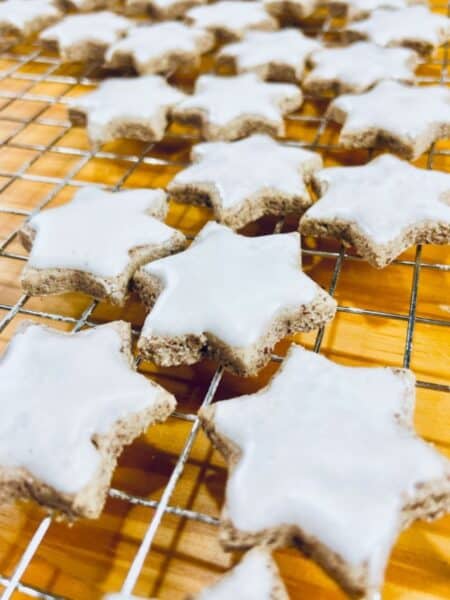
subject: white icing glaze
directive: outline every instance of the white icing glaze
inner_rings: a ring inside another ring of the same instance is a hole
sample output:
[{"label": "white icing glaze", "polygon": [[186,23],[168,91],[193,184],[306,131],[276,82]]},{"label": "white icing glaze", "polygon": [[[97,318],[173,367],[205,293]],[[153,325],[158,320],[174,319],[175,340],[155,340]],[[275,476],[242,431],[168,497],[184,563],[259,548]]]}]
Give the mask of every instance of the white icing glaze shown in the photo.
[{"label": "white icing glaze", "polygon": [[305,86],[317,82],[329,82],[338,81],[358,91],[364,91],[381,80],[388,79],[414,82],[414,70],[417,64],[417,56],[414,51],[404,48],[384,48],[368,42],[357,42],[349,46],[336,48],[325,48],[311,54],[310,60],[314,67],[304,80]]},{"label": "white icing glaze", "polygon": [[224,226],[209,221],[186,251],[153,262],[143,267],[146,272],[162,281],[163,289],[146,319],[143,329],[143,336],[179,336],[187,334],[201,335],[207,331],[231,346],[242,348],[254,343],[266,333],[272,322],[284,309],[291,309],[312,302],[320,288],[300,270],[300,240],[298,234],[292,233],[249,238],[237,234]]},{"label": "white icing glaze", "polygon": [[205,589],[196,596],[194,600],[230,600],[234,598],[237,600],[272,600],[274,589],[277,583],[277,579],[274,571],[270,568],[271,559],[267,552],[259,549],[254,549],[246,554],[238,565],[236,566],[215,584]]},{"label": "white icing glaze", "polygon": [[57,18],[61,13],[51,0],[6,0],[0,3],[0,25],[7,25],[12,26],[21,31],[31,24],[35,19],[46,18]]},{"label": "white icing glaze", "polygon": [[218,56],[229,56],[235,58],[238,71],[242,72],[254,70],[270,63],[292,67],[296,73],[296,78],[300,78],[303,72],[306,59],[312,52],[321,47],[317,41],[305,36],[299,31],[295,29],[284,29],[279,31],[269,32],[248,31],[241,41],[224,46]]},{"label": "white icing glaze", "polygon": [[69,15],[56,24],[44,30],[40,35],[40,39],[47,41],[56,41],[61,52],[81,43],[86,43],[92,41],[109,45],[113,43],[123,35],[129,28],[133,26],[133,22],[126,18],[109,11],[102,11],[93,13]]},{"label": "white icing glaze", "polygon": [[345,5],[347,8],[347,15],[349,19],[353,19],[362,17],[368,15],[375,10],[379,8],[395,10],[404,8],[410,5],[417,4],[426,4],[428,0],[331,0],[330,4],[335,3],[341,5]]},{"label": "white icing glaze", "polygon": [[118,41],[109,48],[105,56],[106,63],[110,62],[116,53],[123,53],[131,55],[138,71],[143,73],[149,61],[154,61],[167,54],[181,51],[188,53],[199,53],[199,45],[204,39],[208,40],[211,35],[203,31],[175,21],[170,21],[142,27],[136,27],[128,31],[127,37]]},{"label": "white icing glaze", "polygon": [[409,141],[413,141],[428,131],[430,127],[443,123],[450,123],[450,90],[443,86],[431,86],[413,87],[393,81],[382,81],[371,90],[363,94],[343,94],[331,102],[330,108],[335,107],[347,114],[344,126],[341,133],[351,134],[374,128],[388,131]]},{"label": "white icing glaze", "polygon": [[165,201],[165,193],[161,190],[134,190],[111,193],[94,187],[85,187],[77,192],[71,202],[59,207],[42,211],[31,218],[30,224],[37,232],[30,255],[28,265],[37,269],[56,268],[75,269],[85,271],[101,277],[112,277],[120,275],[130,262],[129,250],[139,246],[164,244],[177,232],[148,213],[160,207]]},{"label": "white icing glaze", "polygon": [[417,168],[389,154],[383,154],[367,165],[356,167],[342,167],[325,169],[313,176],[317,181],[326,184],[327,189],[321,199],[306,212],[305,219],[331,222],[337,219],[357,224],[364,234],[378,244],[385,244],[394,240],[410,226],[439,222],[450,224],[450,174]]},{"label": "white icing glaze", "polygon": [[367,19],[351,24],[347,29],[362,35],[377,44],[384,46],[403,44],[406,40],[421,41],[436,46],[443,43],[450,38],[450,19],[431,12],[426,6],[411,6],[397,10],[389,10],[379,9],[374,11]]},{"label": "white icing glaze", "polygon": [[191,8],[186,14],[187,18],[193,22],[197,26],[205,28],[219,28],[224,29],[237,35],[242,35],[246,30],[251,29],[266,28],[270,27],[275,28],[274,20],[269,16],[265,10],[262,2],[256,1],[251,1],[223,0],[213,4]]},{"label": "white icing glaze", "polygon": [[286,524],[297,525],[307,534],[318,539],[352,566],[362,566],[367,560],[369,572],[369,585],[378,585],[382,578],[386,561],[399,526],[399,512],[406,501],[413,498],[416,484],[437,480],[449,472],[450,462],[396,420],[403,411],[404,396],[414,394],[412,381],[408,386],[402,377],[387,368],[357,368],[338,365],[316,354],[294,346],[285,360],[281,371],[273,379],[268,387],[255,394],[217,403],[215,421],[217,432],[242,448],[241,458],[229,477],[227,488],[227,515],[239,530],[253,532]]},{"label": "white icing glaze", "polygon": [[183,110],[198,109],[206,111],[210,122],[219,126],[223,126],[240,117],[256,115],[276,123],[282,123],[282,112],[279,105],[284,101],[290,99],[297,99],[300,106],[302,96],[300,91],[295,85],[289,84],[263,82],[255,73],[247,73],[231,77],[221,77],[210,75],[203,75],[198,78],[193,95],[185,98],[177,107],[176,112],[181,114]]},{"label": "white icing glaze", "polygon": [[232,143],[216,142],[199,144],[193,148],[193,158],[196,162],[176,175],[172,182],[175,185],[208,183],[214,185],[220,197],[221,204],[224,209],[232,208],[244,202],[250,197],[267,189],[278,190],[284,194],[306,196],[307,191],[301,175],[304,167],[310,172],[321,167],[321,155],[302,149],[282,145],[266,135],[255,135]]},{"label": "white icing glaze", "polygon": [[[4,467],[23,467],[40,480],[63,493],[74,494],[82,490],[96,475],[101,463],[101,456],[91,440],[95,434],[107,435],[117,421],[138,412],[158,405],[158,386],[132,370],[120,349],[122,344],[120,335],[111,323],[69,335],[36,324],[16,332],[0,362],[0,397],[3,401],[0,423],[0,464]],[[24,364],[27,368],[27,374],[24,378]]]},{"label": "white icing glaze", "polygon": [[154,120],[158,121],[162,112],[172,107],[182,100],[185,96],[182,92],[168,84],[164,78],[156,75],[149,75],[133,78],[110,78],[101,83],[96,90],[71,101],[71,107],[81,110],[87,114],[87,128],[90,139],[96,142],[108,139],[110,126],[115,122],[139,121],[152,128]]}]

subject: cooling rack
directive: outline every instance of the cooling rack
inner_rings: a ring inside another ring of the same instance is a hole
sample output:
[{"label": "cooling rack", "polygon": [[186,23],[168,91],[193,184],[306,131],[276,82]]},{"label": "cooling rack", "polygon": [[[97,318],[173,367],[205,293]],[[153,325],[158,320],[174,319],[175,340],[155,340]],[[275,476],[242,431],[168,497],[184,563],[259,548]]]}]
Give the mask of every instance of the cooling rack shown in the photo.
[{"label": "cooling rack", "polygon": [[[224,373],[221,367],[208,363],[175,369],[159,369],[136,356],[136,366],[175,393],[179,400],[178,409],[165,425],[158,426],[124,453],[103,516],[96,522],[83,521],[71,527],[58,523],[33,504],[0,509],[0,598],[100,598],[104,592],[122,591],[177,599],[198,589],[231,564],[231,558],[220,551],[216,538],[225,474],[224,466],[201,433],[196,411],[214,400],[256,390],[267,381],[281,360],[288,343],[279,344],[270,364],[258,378],[245,380]],[[31,318],[73,332],[117,317],[130,321],[137,335],[144,315],[135,298],[120,310],[76,294],[46,298],[31,298],[20,292],[18,278],[27,255],[17,242],[17,232],[31,214],[66,201],[76,188],[89,184],[115,190],[127,187],[164,187],[176,171],[187,163],[191,146],[197,141],[194,131],[173,124],[164,141],[152,145],[121,140],[92,150],[82,129],[72,127],[66,116],[66,100],[91,88],[105,74],[100,68],[61,64],[59,58],[30,41],[3,47],[0,59],[0,341],[7,343],[20,319]],[[335,245],[304,240],[303,258],[305,270],[339,300],[336,320],[315,334],[301,334],[290,339],[349,364],[389,364],[413,368],[417,375],[418,398],[417,421],[419,432],[450,454],[450,387],[448,379],[450,308],[450,251],[446,248],[418,247],[406,253],[385,270],[377,272],[348,251]],[[419,525],[401,538],[388,571],[386,598],[450,598],[450,519],[442,519],[437,526]],[[306,98],[301,111],[288,117],[285,143],[320,151],[326,164],[365,164],[372,154],[364,151],[344,152],[337,144],[337,128],[324,118],[327,99]],[[343,597],[334,585],[295,551],[282,551],[276,556],[292,598],[330,599]],[[172,204],[167,221],[192,236],[211,215],[206,209]],[[449,83],[448,50],[445,46],[419,67],[417,80],[420,84]],[[450,172],[450,143],[440,140],[414,164]],[[343,23],[320,12],[305,24],[306,31],[331,40]],[[245,229],[250,235],[295,229],[295,222],[264,219]],[[189,90],[197,73],[183,72],[170,79]],[[448,15],[449,5],[434,3],[433,10]],[[201,71],[212,69],[212,57],[204,58]]]}]

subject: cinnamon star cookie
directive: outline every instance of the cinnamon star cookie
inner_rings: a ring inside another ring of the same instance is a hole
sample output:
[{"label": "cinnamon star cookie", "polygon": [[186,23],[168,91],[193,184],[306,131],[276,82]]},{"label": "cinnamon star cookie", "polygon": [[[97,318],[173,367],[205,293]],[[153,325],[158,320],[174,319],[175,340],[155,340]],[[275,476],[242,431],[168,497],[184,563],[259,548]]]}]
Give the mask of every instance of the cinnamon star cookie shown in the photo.
[{"label": "cinnamon star cookie", "polygon": [[63,61],[68,62],[99,62],[103,60],[106,49],[126,33],[133,25],[132,21],[124,17],[109,11],[102,11],[93,13],[69,15],[65,17],[58,23],[46,29],[40,34],[39,38],[44,45],[52,50],[58,51]]},{"label": "cinnamon star cookie", "polygon": [[368,92],[361,94],[350,94],[339,96],[328,106],[327,117],[343,125],[339,140],[342,145],[348,148],[370,148],[385,146],[407,159],[415,159],[428,149],[436,139],[450,135],[450,90],[444,86],[427,86],[415,87],[392,81],[382,81]]},{"label": "cinnamon star cookie", "polygon": [[212,75],[203,75],[198,78],[193,96],[188,96],[173,109],[173,116],[183,122],[200,127],[203,138],[209,140],[232,140],[247,136],[253,133],[267,133],[273,135],[284,135],[284,115],[300,107],[303,99],[301,91],[297,86],[287,83],[270,83],[262,81],[253,72],[231,77],[220,77]]},{"label": "cinnamon star cookie", "polygon": [[86,125],[88,134],[92,144],[96,145],[120,138],[128,138],[146,141],[159,141],[164,137],[170,115],[174,106],[184,98],[185,94],[168,84],[165,79],[157,75],[147,75],[142,77],[126,78],[114,78],[108,79],[101,83],[96,90],[71,100],[69,106],[69,117],[74,125]]},{"label": "cinnamon star cookie", "polygon": [[208,30],[215,34],[219,41],[228,41],[242,38],[246,31],[255,29],[258,30],[273,30],[277,28],[277,22],[266,11],[262,2],[257,1],[221,0],[221,1],[206,5],[192,8],[186,13],[185,17],[188,22],[200,27]]},{"label": "cinnamon star cookie", "polygon": [[26,292],[33,295],[52,294],[73,291],[81,291],[98,298],[122,305],[126,300],[129,282],[137,268],[151,260],[163,257],[184,247],[186,242],[182,233],[162,223],[167,211],[166,194],[161,190],[133,190],[110,193],[94,187],[86,187],[77,192],[71,202],[59,207],[42,211],[33,216],[21,232],[21,238],[26,248],[30,250],[30,256],[21,278],[22,286]]},{"label": "cinnamon star cookie", "polygon": [[0,360],[0,503],[9,503],[16,499],[34,499],[50,510],[55,509],[70,517],[98,517],[103,507],[117,459],[123,448],[154,423],[163,421],[173,412],[176,403],[174,397],[158,385],[135,372],[132,365],[130,324],[115,322],[70,334],[29,322],[19,327]]},{"label": "cinnamon star cookie", "polygon": [[332,91],[339,94],[350,92],[359,93],[367,90],[382,80],[395,80],[410,83],[414,83],[414,71],[418,64],[418,55],[413,51],[406,48],[384,48],[368,42],[356,42],[346,47],[326,48],[321,49],[311,54],[308,61],[313,67],[304,80],[302,86],[304,90],[316,94],[320,94]]},{"label": "cinnamon star cookie", "polygon": [[450,19],[441,15],[432,12],[425,6],[411,6],[397,10],[389,10],[379,9],[373,12],[367,19],[349,24],[344,33],[344,38],[348,41],[359,39],[366,39],[382,46],[406,46],[422,54],[427,54],[434,49],[450,40]]},{"label": "cinnamon star cookie", "polygon": [[415,434],[413,423],[415,381],[412,372],[404,369],[348,367],[334,363],[321,356],[294,345],[269,385],[257,393],[216,403],[200,412],[205,429],[215,445],[226,458],[230,468],[222,517],[222,542],[227,549],[245,549],[261,543],[277,547],[291,545],[296,546],[323,568],[354,598],[373,598],[380,589],[391,549],[400,531],[417,519],[432,520],[450,510],[450,461]]},{"label": "cinnamon star cookie", "polygon": [[417,168],[389,154],[383,154],[364,166],[328,168],[313,175],[313,184],[320,199],[305,214],[300,223],[300,230],[303,234],[324,237],[336,237],[354,246],[358,253],[374,266],[380,268],[385,266],[411,245],[422,243],[450,244],[450,174]]},{"label": "cinnamon star cookie", "polygon": [[300,238],[297,233],[271,235],[252,238],[239,235],[224,226],[209,222],[201,231],[187,250],[144,266],[136,274],[134,279],[143,300],[150,309],[142,330],[138,346],[143,355],[163,366],[195,363],[205,357],[216,359],[235,373],[245,376],[255,375],[269,360],[272,349],[281,338],[290,333],[318,329],[334,316],[336,304],[334,300],[301,270]]},{"label": "cinnamon star cookie", "polygon": [[257,73],[262,79],[276,81],[287,81],[291,82],[300,81],[303,75],[305,64],[312,52],[320,48],[320,44],[315,40],[304,36],[300,31],[291,28],[273,32],[251,31],[246,33],[241,41],[225,45],[217,55],[217,61],[218,65],[232,68],[239,73],[251,71]]},{"label": "cinnamon star cookie", "polygon": [[264,215],[284,215],[288,213],[300,215],[311,205],[311,198],[304,182],[310,181],[312,174],[322,167],[322,160],[319,154],[303,149],[280,144],[268,136],[259,134],[234,142],[214,142],[199,144],[193,147],[191,155],[194,164],[179,172],[169,184],[168,191],[176,201],[211,206],[216,220],[233,228],[238,229]]},{"label": "cinnamon star cookie", "polygon": [[156,73],[167,74],[182,66],[198,66],[201,55],[211,49],[214,44],[214,38],[209,32],[188,26],[182,23],[174,21],[170,22],[158,23],[148,26],[136,27],[128,31],[127,36],[110,46],[105,56],[105,67],[117,69],[133,67],[139,74],[147,74]]},{"label": "cinnamon star cookie", "polygon": [[6,0],[0,3],[0,36],[5,37],[16,37],[32,35],[58,20],[63,15],[52,0]]}]

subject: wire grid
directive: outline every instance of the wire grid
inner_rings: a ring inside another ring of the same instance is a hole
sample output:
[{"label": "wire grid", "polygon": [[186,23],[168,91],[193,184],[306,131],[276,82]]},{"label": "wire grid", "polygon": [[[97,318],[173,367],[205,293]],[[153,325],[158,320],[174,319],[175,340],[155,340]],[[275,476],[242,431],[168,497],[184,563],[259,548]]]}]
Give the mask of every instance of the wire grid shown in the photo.
[{"label": "wire grid", "polygon": [[[15,61],[15,65],[0,74],[0,82],[7,78],[29,82],[19,93],[0,91],[0,97],[6,100],[2,110],[17,99],[44,102],[42,109],[29,118],[6,118],[18,122],[18,128],[2,142],[9,147],[37,152],[14,173],[0,169],[0,176],[8,178],[0,188],[0,195],[14,182],[19,180],[52,184],[56,186],[30,211],[0,206],[0,213],[30,217],[46,207],[66,185],[79,187],[87,184],[74,178],[92,158],[98,158],[128,162],[129,166],[114,186],[88,183],[107,189],[118,190],[140,164],[179,166],[185,163],[148,156],[155,144],[150,143],[143,147],[140,153],[127,155],[95,149],[85,150],[59,145],[61,140],[71,127],[71,123],[41,117],[49,106],[65,102],[65,96],[77,86],[90,86],[98,81],[90,76],[94,68],[86,69],[82,76],[71,77],[54,74],[62,66],[59,59],[44,55],[41,48],[37,47],[23,55],[5,51],[0,58]],[[200,422],[196,414],[187,414],[176,411],[172,417],[193,423],[185,443],[159,501],[147,499],[112,487],[109,491],[109,496],[128,503],[154,509],[153,515],[123,584],[122,593],[132,594],[164,513],[217,526],[220,520],[210,515],[169,504],[172,494],[182,474],[200,427]],[[403,356],[403,366],[407,369],[410,365],[415,323],[421,323],[449,328],[450,321],[416,316],[416,309],[421,268],[450,272],[450,264],[423,262],[421,245],[416,247],[414,260],[395,260],[394,263],[412,269],[408,314],[339,305],[338,312],[404,321],[407,325]],[[5,589],[0,599],[7,600],[17,590],[35,598],[54,600],[65,600],[60,596],[22,583],[21,579],[53,520],[48,516],[43,519],[30,540],[16,566],[12,576],[8,578],[0,575],[0,584]],[[73,332],[96,325],[91,317],[99,302],[94,299],[78,318],[26,308],[27,295],[23,293],[14,304],[0,303],[0,309],[7,312],[0,322],[0,334],[18,314],[71,323]],[[48,151],[79,158],[65,177],[33,175],[25,172]],[[315,138],[309,143],[285,138],[282,143],[315,150],[330,151],[339,147],[319,142],[328,122],[322,114],[318,117],[291,115],[288,119],[308,122],[316,126]],[[28,144],[12,140],[31,123],[42,125],[58,126],[62,130],[49,144]],[[334,295],[344,261],[360,261],[359,257],[348,254],[342,246],[338,252],[315,249],[302,249],[304,255],[334,259],[334,266],[328,292]],[[446,44],[442,60],[428,60],[427,64],[437,65],[440,69],[439,77],[416,77],[418,83],[449,84],[448,59],[449,52]],[[63,83],[69,86],[58,96],[35,95],[28,91],[40,82]],[[8,247],[16,237],[22,224],[8,235],[0,245],[0,257],[26,262],[26,256],[8,251]],[[201,404],[203,408],[212,402],[223,375],[223,370],[220,365],[214,374]],[[450,393],[450,385],[424,380],[417,380],[417,387]],[[309,30],[322,38],[336,31],[330,18],[325,18],[318,29]],[[434,158],[439,155],[450,156],[450,150],[436,148],[434,143],[427,154],[427,168],[432,169]],[[39,75],[19,71],[24,67],[36,63],[46,67]],[[324,335],[323,327],[316,334],[314,352],[320,352]],[[283,358],[274,353],[271,359],[279,363]],[[275,226],[275,231],[281,231],[283,220]],[[140,358],[136,357],[135,364],[139,368]],[[446,7],[450,16],[450,2]],[[192,139],[184,134],[180,138]]]}]

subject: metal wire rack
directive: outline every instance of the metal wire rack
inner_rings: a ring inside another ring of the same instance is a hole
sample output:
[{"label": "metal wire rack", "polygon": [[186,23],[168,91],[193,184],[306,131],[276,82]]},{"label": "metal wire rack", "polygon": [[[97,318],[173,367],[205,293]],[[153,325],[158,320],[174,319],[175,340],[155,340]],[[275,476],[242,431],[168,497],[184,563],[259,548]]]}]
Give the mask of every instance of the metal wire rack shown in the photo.
[{"label": "metal wire rack", "polygon": [[[87,69],[81,75],[71,76],[57,74],[62,64],[59,59],[45,54],[38,45],[31,45],[23,52],[12,46],[0,55],[0,60],[11,61],[13,66],[0,72],[0,83],[7,79],[19,82],[22,86],[19,91],[0,90],[1,110],[18,100],[42,103],[42,107],[30,117],[6,117],[17,125],[12,133],[3,140],[3,147],[32,151],[31,157],[16,171],[0,169],[0,196],[15,182],[22,181],[49,184],[54,186],[31,211],[0,205],[0,215],[14,215],[27,218],[43,209],[68,185],[78,187],[87,184],[76,177],[92,158],[96,158],[127,163],[127,167],[114,186],[94,183],[106,189],[118,190],[142,163],[157,166],[181,166],[183,162],[162,158],[152,152],[154,144],[144,145],[138,154],[125,154],[97,149],[85,150],[60,143],[71,128],[70,121],[46,118],[44,114],[50,105],[65,104],[67,96],[75,87],[95,84],[97,80],[94,68]],[[147,499],[112,487],[108,496],[130,504],[154,509],[153,515],[123,584],[122,592],[129,594],[133,592],[164,513],[216,526],[219,522],[216,517],[170,504],[172,494],[184,470],[200,427],[198,416],[176,411],[172,417],[191,423],[190,430],[159,501]],[[416,323],[445,327],[450,327],[450,320],[415,316],[422,268],[450,273],[450,264],[422,261],[422,248],[417,246],[413,260],[395,260],[395,264],[411,271],[408,312],[401,313],[342,305],[338,306],[338,312],[374,318],[383,318],[406,322],[406,332],[403,353],[403,367],[410,367],[415,327]],[[52,517],[46,516],[31,537],[10,578],[0,575],[0,586],[3,586],[2,600],[8,600],[16,590],[34,598],[57,600],[63,597],[22,583],[22,578],[52,522]],[[91,318],[99,303],[95,299],[77,317],[27,308],[28,296],[23,293],[15,303],[3,303],[0,297],[0,310],[6,312],[0,322],[0,334],[19,314],[67,323],[74,332],[97,323]],[[286,138],[283,143],[324,151],[337,150],[337,146],[321,141],[327,122],[322,111],[319,116],[295,115],[288,118],[291,122],[302,121],[315,128],[313,139],[308,142]],[[73,158],[74,164],[64,177],[59,177],[30,174],[29,169],[48,151]],[[303,253],[307,256],[331,259],[334,263],[329,289],[330,294],[334,294],[344,262],[361,260],[342,248],[337,251],[304,248]],[[31,124],[58,127],[59,133],[46,144],[34,144],[17,141],[17,135]],[[441,59],[427,61],[440,72],[437,76],[417,77],[418,84],[440,83],[448,84],[450,80],[448,70],[448,50],[445,46]],[[20,228],[12,230],[0,244],[0,258],[24,262],[28,257],[9,250]],[[223,370],[219,365],[213,376],[201,405],[206,406],[212,402],[222,378]],[[49,96],[30,92],[38,83],[53,83],[65,85],[61,94]],[[416,386],[446,393],[450,393],[450,385],[419,379]],[[434,144],[426,155],[427,167],[432,170],[436,156],[450,156],[450,150],[438,149]],[[315,32],[323,38],[334,31],[331,19],[324,18]],[[324,335],[323,329],[316,334],[313,351],[320,352]],[[26,72],[27,65],[38,65],[42,69],[39,74]],[[275,353],[271,360],[280,362],[283,358]],[[281,230],[283,222],[276,225],[276,230]],[[190,138],[185,133],[176,137]],[[139,368],[140,358],[136,357],[136,364]],[[445,6],[450,15],[450,5]],[[0,123],[5,118],[0,115]]]}]

